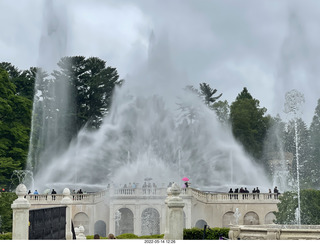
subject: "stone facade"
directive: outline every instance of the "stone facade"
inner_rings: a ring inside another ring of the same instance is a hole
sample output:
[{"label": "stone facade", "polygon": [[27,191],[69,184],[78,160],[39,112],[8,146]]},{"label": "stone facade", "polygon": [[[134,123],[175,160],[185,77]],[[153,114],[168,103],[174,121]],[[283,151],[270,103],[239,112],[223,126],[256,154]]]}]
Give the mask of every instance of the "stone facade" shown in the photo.
[{"label": "stone facade", "polygon": [[[110,233],[118,235],[123,233],[130,232],[137,235],[152,234],[162,234],[166,232],[166,226],[167,208],[166,204],[167,192],[167,188],[159,188],[154,192],[144,192],[142,188],[130,189],[117,189],[109,188],[104,191],[90,194],[71,194],[72,203],[68,204],[70,207],[71,217],[75,227],[84,226],[84,235],[92,235],[97,233],[102,236],[106,236]],[[257,225],[271,224],[274,217],[273,212],[277,210],[277,204],[279,201],[276,195],[272,194],[263,194],[255,195],[250,193],[246,194],[211,193],[205,192],[190,188],[182,190],[180,195],[184,203],[183,212],[184,217],[183,224],[184,228],[191,228],[196,226],[202,228],[205,224],[211,227],[227,227],[235,223],[235,219],[234,214],[237,208],[240,215],[238,222],[239,225],[247,224],[252,225]],[[50,195],[39,195],[36,200],[32,195],[27,195],[27,199],[31,204],[31,209],[48,207],[60,205],[63,195],[57,194],[54,201]]]}]

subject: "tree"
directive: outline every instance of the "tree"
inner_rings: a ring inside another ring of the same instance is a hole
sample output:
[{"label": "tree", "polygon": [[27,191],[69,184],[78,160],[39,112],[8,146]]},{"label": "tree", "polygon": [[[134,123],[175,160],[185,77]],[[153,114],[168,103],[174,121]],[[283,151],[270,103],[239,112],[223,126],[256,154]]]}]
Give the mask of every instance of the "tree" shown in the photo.
[{"label": "tree", "polygon": [[0,102],[0,165],[1,163],[0,172],[0,185],[8,189],[11,183],[10,177],[15,169],[23,169],[25,166],[27,157],[29,141],[29,137],[31,122],[31,110],[32,104],[30,100],[16,94],[15,85],[10,80],[8,74],[4,69],[0,69],[0,95],[1,93]]},{"label": "tree", "polygon": [[[320,191],[311,189],[300,190],[301,200],[301,224],[306,225],[320,225]],[[276,224],[296,224],[296,212],[298,207],[297,192],[286,192],[279,197],[280,201],[277,205],[278,209],[278,212],[275,212],[276,220]]]},{"label": "tree", "polygon": [[58,64],[61,70],[52,72],[56,82],[63,80],[69,83],[71,91],[74,95],[75,112],[73,111],[76,117],[75,122],[77,126],[77,131],[87,123],[88,128],[98,128],[102,121],[103,116],[108,112],[111,105],[113,91],[116,86],[120,86],[123,82],[123,80],[119,80],[119,76],[116,68],[106,67],[106,62],[96,57],[86,58],[82,56],[76,56],[72,57],[65,57],[60,60]]},{"label": "tree", "polygon": [[11,205],[16,198],[17,200],[17,196],[15,193],[11,192],[3,192],[1,193],[0,194],[0,218],[2,223],[0,225],[0,233],[3,233],[12,232],[12,226],[13,212],[11,208]]},{"label": "tree", "polygon": [[38,68],[32,67],[28,70],[21,71],[16,67],[10,63],[5,62],[1,62],[3,63],[0,63],[0,68],[6,70],[9,76],[10,81],[16,86],[16,93],[17,95],[25,97],[32,101],[33,100],[34,90],[34,86],[36,77],[36,73],[37,69]]},{"label": "tree", "polygon": [[318,188],[320,187],[320,181],[318,175],[319,177],[320,171],[320,100],[319,98],[317,106],[315,109],[315,113],[313,117],[312,122],[310,126],[310,147],[309,162],[311,170],[309,172],[312,186]]},{"label": "tree", "polygon": [[228,100],[223,101],[218,101],[211,105],[212,108],[215,112],[218,118],[221,123],[225,124],[229,122],[230,111],[230,107],[227,101]]},{"label": "tree", "polygon": [[238,141],[241,142],[247,152],[257,160],[261,159],[263,150],[263,144],[267,130],[269,126],[270,116],[265,116],[266,110],[265,108],[259,108],[259,101],[253,98],[245,87],[242,92],[238,95],[235,101],[231,104],[230,111],[230,120],[232,127],[233,134]]},{"label": "tree", "polygon": [[213,97],[213,96],[217,91],[217,89],[215,89],[211,88],[209,84],[205,83],[200,83],[200,91],[199,93],[202,98],[203,96],[204,102],[208,107],[211,107],[216,101],[218,99],[222,96],[222,92],[220,95]]},{"label": "tree", "polygon": [[296,120],[290,120],[288,124],[287,123],[287,128],[285,134],[285,151],[294,154],[293,162],[291,170],[291,174],[294,179],[298,178],[297,177],[297,163],[296,146],[296,142],[295,123],[297,126],[297,134],[298,138],[297,139],[299,151],[298,149],[299,156],[298,154],[299,166],[299,179],[301,188],[310,188],[312,179],[310,173],[312,169],[312,166],[309,161],[310,150],[309,141],[309,131],[305,122],[300,118]]}]

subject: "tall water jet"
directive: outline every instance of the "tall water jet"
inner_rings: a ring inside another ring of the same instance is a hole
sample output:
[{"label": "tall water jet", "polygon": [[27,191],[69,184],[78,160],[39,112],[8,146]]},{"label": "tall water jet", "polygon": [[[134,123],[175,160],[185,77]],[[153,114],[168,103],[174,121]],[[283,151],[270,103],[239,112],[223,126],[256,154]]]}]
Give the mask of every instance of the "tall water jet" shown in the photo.
[{"label": "tall water jet", "polygon": [[59,80],[53,81],[47,72],[51,72],[56,66],[59,59],[66,54],[67,42],[67,21],[66,6],[57,1],[48,0],[44,2],[43,10],[43,21],[42,32],[39,47],[38,67],[35,85],[35,92],[33,104],[32,123],[28,157],[27,164],[27,170],[31,170],[36,173],[40,164],[44,162],[49,161],[57,154],[61,153],[62,150],[66,148],[69,142],[62,131],[65,130],[64,126],[69,123],[62,114],[67,113],[71,105],[70,100],[69,88],[64,80]]},{"label": "tall water jet", "polygon": [[[232,182],[238,186],[243,185],[265,186],[270,185],[263,169],[250,160],[241,147],[234,139],[230,130],[220,124],[214,112],[209,109],[194,93],[184,89],[187,84],[187,79],[173,68],[174,64],[170,62],[170,50],[167,38],[158,42],[154,38],[149,54],[149,61],[143,69],[129,77],[123,86],[115,92],[110,112],[104,119],[100,128],[96,131],[81,130],[76,138],[70,143],[68,150],[47,161],[41,161],[46,165],[37,172],[35,181],[38,188],[42,187],[60,189],[68,186],[72,188],[78,187],[95,190],[105,188],[108,183],[124,184],[130,182],[143,183],[143,179],[148,177],[159,183],[172,182],[180,182],[182,175],[191,179],[194,187],[206,187],[225,186],[226,191]],[[233,174],[230,168],[230,158],[232,162]]]},{"label": "tall water jet", "polygon": [[303,94],[299,92],[296,90],[292,90],[288,92],[287,91],[285,98],[286,99],[285,106],[285,113],[290,114],[292,117],[294,121],[295,139],[295,152],[296,162],[297,186],[297,194],[298,206],[296,214],[297,224],[301,226],[301,214],[300,193],[300,175],[299,154],[299,137],[297,125],[297,121],[300,116],[301,118],[302,109],[301,109],[304,104],[305,100]]}]

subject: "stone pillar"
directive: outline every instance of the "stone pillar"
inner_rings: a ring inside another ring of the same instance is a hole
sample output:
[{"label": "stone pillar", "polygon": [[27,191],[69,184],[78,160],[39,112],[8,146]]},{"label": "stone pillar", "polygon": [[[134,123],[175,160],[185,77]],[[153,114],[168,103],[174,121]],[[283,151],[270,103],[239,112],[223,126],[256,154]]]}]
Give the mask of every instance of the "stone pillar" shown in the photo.
[{"label": "stone pillar", "polygon": [[66,205],[66,240],[71,240],[73,239],[71,223],[71,205],[73,202],[70,196],[70,190],[67,188],[66,187],[63,191],[63,199],[61,200],[61,204],[64,205]]},{"label": "stone pillar", "polygon": [[29,210],[31,205],[28,200],[23,197],[27,195],[27,189],[25,185],[20,183],[16,189],[16,194],[18,195],[18,199],[16,199],[11,206],[12,210],[13,208],[13,218],[12,235],[12,239],[15,240],[28,240],[29,234]]},{"label": "stone pillar", "polygon": [[168,187],[167,190],[167,196],[165,200],[165,205],[166,209],[165,216],[166,216],[165,223],[165,228],[164,235],[167,236],[169,232],[168,233],[169,221],[169,213],[168,202],[170,198],[172,195],[171,191],[171,187]]},{"label": "stone pillar", "polygon": [[174,182],[170,190],[172,196],[168,198],[167,205],[168,208],[167,213],[168,214],[167,219],[167,235],[166,233],[164,239],[171,240],[183,240],[183,239],[184,217],[183,212],[184,203],[181,197],[179,196],[181,192],[181,188],[175,183]]}]

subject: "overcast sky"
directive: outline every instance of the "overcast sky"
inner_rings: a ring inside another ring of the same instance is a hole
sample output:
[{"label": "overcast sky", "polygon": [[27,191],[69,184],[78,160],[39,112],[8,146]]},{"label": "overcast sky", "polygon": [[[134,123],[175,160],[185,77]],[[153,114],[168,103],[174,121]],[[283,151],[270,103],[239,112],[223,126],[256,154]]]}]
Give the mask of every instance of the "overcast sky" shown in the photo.
[{"label": "overcast sky", "polygon": [[222,99],[232,103],[245,86],[253,96],[259,100],[262,107],[266,107],[272,116],[283,111],[285,93],[295,88],[305,95],[304,120],[309,123],[312,118],[317,101],[320,97],[319,69],[320,59],[320,1],[314,0],[292,1],[267,0],[263,1],[231,0],[74,0],[63,1],[23,0],[0,0],[0,26],[0,62],[10,62],[22,70],[34,66],[50,66],[62,56],[81,55],[88,57],[95,56],[107,61],[108,65],[118,68],[121,78],[125,78],[147,60],[150,34],[153,30],[156,39],[165,42],[173,65],[187,77],[187,83],[196,85],[201,82],[206,82],[223,94]]}]

